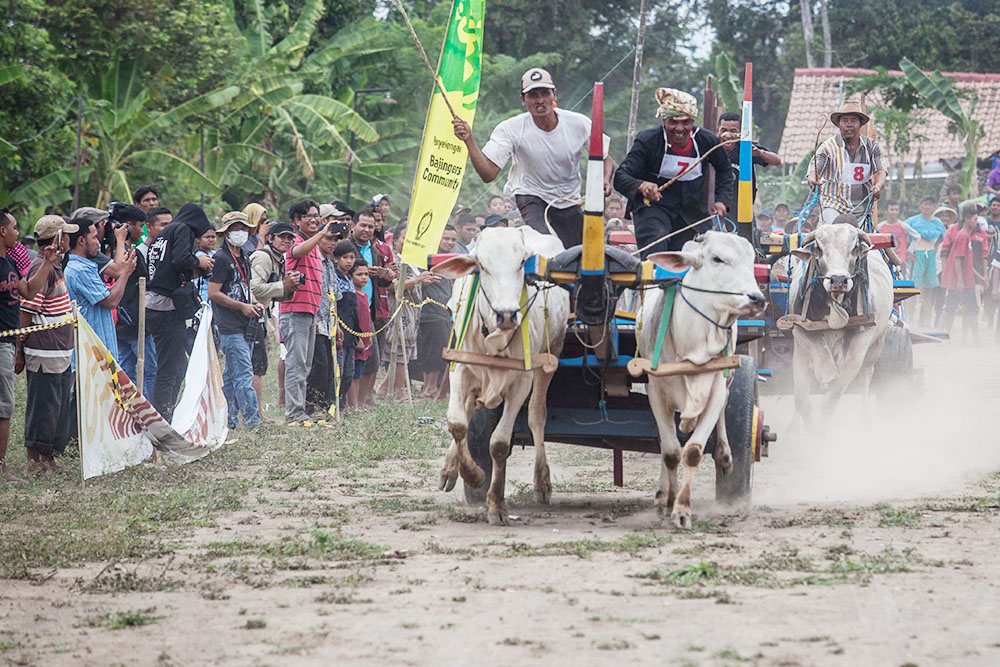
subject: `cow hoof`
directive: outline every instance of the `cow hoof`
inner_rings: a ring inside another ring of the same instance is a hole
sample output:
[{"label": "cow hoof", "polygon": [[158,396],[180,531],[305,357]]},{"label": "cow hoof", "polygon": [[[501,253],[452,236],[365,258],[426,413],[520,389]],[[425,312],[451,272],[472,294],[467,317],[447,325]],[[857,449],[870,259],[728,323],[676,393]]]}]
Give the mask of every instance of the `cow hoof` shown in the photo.
[{"label": "cow hoof", "polygon": [[550,503],[551,493],[551,487],[536,487],[534,493],[535,497],[535,501],[540,504],[547,505]]},{"label": "cow hoof", "polygon": [[508,525],[508,516],[506,512],[488,512],[487,518],[489,525],[496,526],[504,526]]},{"label": "cow hoof", "polygon": [[446,473],[442,472],[440,477],[439,490],[449,492],[453,490],[457,481],[457,475],[453,473]]},{"label": "cow hoof", "polygon": [[691,516],[689,512],[685,512],[674,512],[671,516],[671,521],[676,528],[686,529],[690,529],[692,526]]},{"label": "cow hoof", "polygon": [[662,517],[667,517],[670,513],[670,504],[665,503],[655,502],[655,507],[657,514]]}]

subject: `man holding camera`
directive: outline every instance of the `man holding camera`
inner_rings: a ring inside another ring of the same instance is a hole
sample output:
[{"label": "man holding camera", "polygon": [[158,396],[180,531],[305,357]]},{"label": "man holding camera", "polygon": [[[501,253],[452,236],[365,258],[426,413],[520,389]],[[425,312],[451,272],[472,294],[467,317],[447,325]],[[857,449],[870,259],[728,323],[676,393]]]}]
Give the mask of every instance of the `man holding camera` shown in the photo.
[{"label": "man holding camera", "polygon": [[124,216],[133,217],[137,214],[146,215],[137,207],[113,201],[108,211],[92,207],[82,207],[75,210],[71,217],[85,219],[91,222],[96,230],[99,248],[92,260],[97,266],[101,276],[108,279],[117,279],[122,273],[124,261],[125,242],[128,232],[125,228],[126,221],[115,218]]},{"label": "man holding camera", "polygon": [[306,385],[314,354],[316,330],[315,323],[321,299],[322,281],[322,257],[317,247],[323,235],[318,233],[320,225],[319,205],[314,200],[302,200],[290,206],[289,215],[291,223],[297,230],[297,236],[286,255],[286,269],[299,273],[300,285],[291,298],[279,304],[279,326],[286,350],[285,365],[285,408],[286,422],[290,425],[300,424],[307,426],[313,426],[306,411]]},{"label": "man holding camera", "polygon": [[69,239],[69,256],[64,272],[70,299],[76,301],[80,313],[93,329],[101,341],[115,359],[119,360],[117,337],[112,313],[117,307],[125,290],[128,276],[133,272],[136,266],[135,251],[129,250],[125,255],[122,272],[110,290],[100,277],[97,264],[93,261],[99,251],[99,241],[96,227],[84,218],[74,218],[72,223],[78,227],[77,231],[71,233]]},{"label": "man holding camera", "polygon": [[[295,271],[286,273],[285,266],[285,256],[295,239],[295,230],[288,222],[271,223],[265,247],[250,254],[250,287],[255,299],[264,307],[265,312],[270,311],[272,303],[286,301],[299,287],[299,274]],[[268,369],[266,341],[262,339],[254,344],[251,355],[254,376],[252,382],[260,406],[262,379]],[[269,321],[269,317],[265,317],[265,324]]]},{"label": "man holding camera", "polygon": [[253,298],[249,280],[250,267],[242,248],[247,241],[251,230],[246,214],[239,211],[232,211],[224,215],[217,233],[223,240],[222,247],[213,255],[214,265],[208,284],[208,296],[213,305],[213,319],[220,336],[220,347],[226,359],[222,390],[228,405],[228,428],[234,430],[238,425],[241,414],[244,428],[254,428],[261,423],[258,400],[252,385],[253,371],[251,357],[251,346],[263,339],[261,316],[265,308]]}]

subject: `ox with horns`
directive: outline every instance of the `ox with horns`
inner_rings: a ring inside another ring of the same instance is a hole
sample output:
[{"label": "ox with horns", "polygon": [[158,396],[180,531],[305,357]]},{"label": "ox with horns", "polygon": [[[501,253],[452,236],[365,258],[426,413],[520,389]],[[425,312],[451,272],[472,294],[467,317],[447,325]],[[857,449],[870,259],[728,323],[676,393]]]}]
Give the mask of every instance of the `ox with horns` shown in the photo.
[{"label": "ox with horns", "polygon": [[[868,398],[875,365],[880,355],[890,323],[893,306],[893,284],[891,272],[880,252],[869,252],[873,245],[867,234],[856,227],[853,216],[839,216],[832,224],[824,225],[806,235],[800,248],[792,252],[802,261],[794,268],[788,297],[790,310],[793,303],[802,308],[802,317],[808,322],[824,322],[827,328],[813,331],[799,325],[793,328],[793,371],[797,417],[805,423],[812,419],[813,409],[810,393],[814,388],[826,394],[821,414],[830,417],[845,390],[858,378],[863,396]],[[851,316],[866,318],[861,327],[848,326]]]},{"label": "ox with horns", "polygon": [[[688,361],[700,365],[720,356],[731,342],[730,332],[738,317],[759,315],[766,303],[754,276],[754,250],[748,241],[733,234],[710,231],[685,245],[682,251],[656,253],[648,258],[660,267],[674,272],[687,271],[677,287],[677,296],[663,341],[661,361]],[[729,475],[734,467],[726,432],[725,411],[728,395],[727,378],[722,370],[693,375],[648,377],[649,402],[657,424],[661,450],[660,487],[655,496],[655,504],[662,514],[670,513],[674,526],[691,528],[691,491],[694,474],[709,436],[716,429],[714,456],[718,475]],[[656,290],[645,297],[640,316],[643,326],[639,341],[640,354],[647,359],[653,355],[665,298],[664,290]],[[680,413],[679,431],[690,434],[682,452],[675,421],[675,413]],[[684,481],[678,484],[678,466],[684,461]]]},{"label": "ox with horns", "polygon": [[[524,279],[524,262],[534,254],[553,256],[564,249],[556,237],[543,236],[527,226],[515,229],[487,228],[480,234],[472,253],[451,258],[434,267],[434,272],[450,278],[461,278],[454,286],[450,307],[457,320],[462,315],[457,310],[459,295],[468,294],[472,271],[479,270],[479,287],[461,350],[477,354],[522,359],[521,326],[529,326],[529,353],[533,355],[548,352],[557,357],[561,351],[569,312],[569,295],[565,290],[546,284],[527,285]],[[511,370],[485,365],[459,363],[450,373],[451,390],[447,415],[448,427],[453,439],[441,472],[440,486],[443,491],[452,489],[459,473],[467,484],[480,487],[485,474],[472,458],[467,441],[469,422],[474,413],[481,408],[493,409],[503,403],[502,415],[490,438],[490,451],[493,467],[487,499],[488,519],[492,525],[505,525],[509,519],[504,499],[505,469],[515,420],[529,393],[528,422],[535,450],[534,484],[536,501],[547,503],[552,492],[544,444],[547,393],[555,368],[538,367],[531,371]]]}]

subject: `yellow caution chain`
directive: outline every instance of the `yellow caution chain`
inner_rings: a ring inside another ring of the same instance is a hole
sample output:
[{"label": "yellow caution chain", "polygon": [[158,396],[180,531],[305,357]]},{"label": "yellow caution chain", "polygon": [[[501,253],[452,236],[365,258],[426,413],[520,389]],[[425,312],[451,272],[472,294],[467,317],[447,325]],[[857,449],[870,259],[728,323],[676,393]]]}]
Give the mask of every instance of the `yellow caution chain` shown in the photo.
[{"label": "yellow caution chain", "polygon": [[0,338],[24,335],[40,331],[49,330],[75,324],[75,318],[70,314],[66,319],[53,323],[40,325],[36,325],[28,327],[9,330],[0,332]]}]

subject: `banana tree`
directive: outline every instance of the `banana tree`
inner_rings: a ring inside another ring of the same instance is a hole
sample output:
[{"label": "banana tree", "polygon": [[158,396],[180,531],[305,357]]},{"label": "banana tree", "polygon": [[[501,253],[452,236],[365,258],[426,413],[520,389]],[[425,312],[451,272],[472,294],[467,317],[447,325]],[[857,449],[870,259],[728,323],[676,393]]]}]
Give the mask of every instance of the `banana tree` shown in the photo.
[{"label": "banana tree", "polygon": [[715,62],[715,86],[722,100],[724,108],[728,111],[739,111],[742,107],[743,86],[739,76],[739,69],[727,53],[723,51],[716,55]]},{"label": "banana tree", "polygon": [[[230,102],[240,92],[236,86],[225,87],[187,101],[161,113],[151,113],[146,108],[151,96],[150,90],[143,82],[144,73],[139,65],[115,60],[107,73],[90,83],[90,94],[84,106],[82,134],[82,155],[81,182],[88,182],[97,194],[95,205],[102,208],[115,198],[129,202],[132,190],[126,172],[129,167],[142,166],[162,173],[166,180],[190,180],[207,191],[218,190],[218,185],[205,176],[193,163],[169,151],[148,147],[164,133],[170,133],[186,118],[216,109]],[[73,169],[63,169],[20,187],[10,194],[10,199],[31,207],[58,205],[70,199],[67,188],[73,181]]]},{"label": "banana tree", "polygon": [[[349,25],[306,55],[323,11],[323,0],[306,0],[296,21],[284,37],[276,41],[270,33],[271,15],[261,2],[249,3],[250,21],[244,29],[237,24],[235,8],[231,1],[224,4],[229,33],[236,36],[230,46],[238,51],[242,65],[227,82],[241,90],[230,106],[231,113],[222,126],[243,128],[248,125],[256,128],[253,138],[231,136],[224,139],[229,143],[257,144],[266,148],[270,156],[255,156],[230,172],[220,185],[239,187],[266,197],[273,172],[285,175],[281,184],[290,187],[287,178],[300,178],[308,182],[316,176],[316,164],[342,152],[354,160],[345,133],[351,131],[364,143],[378,140],[377,131],[349,106],[334,97],[307,91],[327,86],[338,72],[365,67],[382,58],[390,48],[373,46],[381,32],[373,19]],[[290,157],[297,166],[295,170],[286,168],[284,161]]]},{"label": "banana tree", "polygon": [[949,131],[958,136],[966,153],[958,178],[958,184],[962,188],[964,197],[971,198],[977,195],[976,163],[979,147],[984,131],[981,123],[973,118],[978,101],[978,95],[971,95],[968,110],[964,109],[960,103],[961,94],[955,89],[951,81],[938,71],[926,74],[910,60],[905,58],[900,61],[900,68],[906,78],[917,91],[925,104],[941,113],[951,121]]}]

